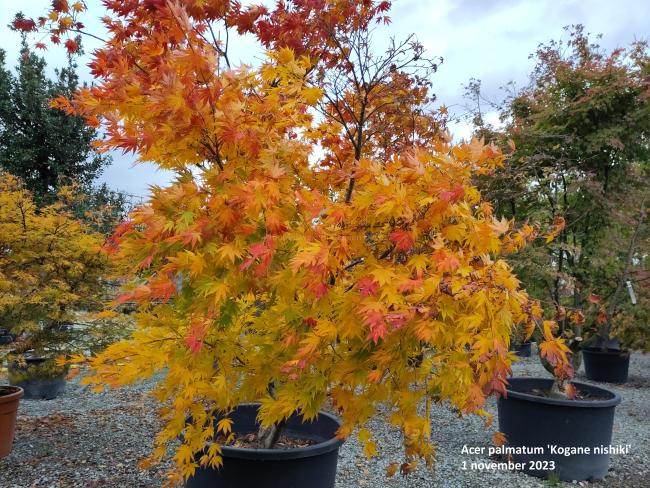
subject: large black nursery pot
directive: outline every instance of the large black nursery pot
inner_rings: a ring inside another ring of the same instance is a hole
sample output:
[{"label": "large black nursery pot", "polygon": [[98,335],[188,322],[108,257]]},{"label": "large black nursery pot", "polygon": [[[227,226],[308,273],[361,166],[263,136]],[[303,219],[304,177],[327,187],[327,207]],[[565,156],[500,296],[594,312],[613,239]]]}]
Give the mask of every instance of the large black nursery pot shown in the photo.
[{"label": "large black nursery pot", "polygon": [[38,399],[49,400],[57,397],[64,392],[66,380],[65,379],[67,367],[56,367],[54,359],[41,357],[24,357],[24,364],[14,361],[10,361],[8,367],[8,376],[10,384],[24,389],[24,399]]},{"label": "large black nursery pot", "polygon": [[610,349],[604,351],[600,348],[595,347],[593,348],[582,348],[586,376],[589,380],[616,383],[625,383],[628,378],[630,355],[629,351]]},{"label": "large black nursery pot", "polygon": [[[546,478],[552,471],[563,481],[602,479],[608,471],[610,454],[608,449],[611,443],[615,407],[620,403],[621,397],[616,393],[595,386],[574,382],[577,390],[593,398],[588,400],[572,400],[549,398],[532,394],[533,390],[548,390],[553,384],[553,379],[529,378],[510,378],[506,397],[501,397],[498,401],[499,430],[506,435],[507,442],[506,447],[513,463],[524,463],[521,470],[536,477]],[[580,452],[570,453],[575,447]]]},{"label": "large black nursery pot", "polygon": [[[222,446],[223,465],[218,469],[198,468],[194,476],[186,481],[186,488],[333,488],[335,484],[338,450],[343,441],[336,437],[336,432],[341,424],[337,417],[321,411],[319,415],[313,422],[304,423],[298,414],[290,416],[281,433],[297,439],[317,441],[312,446],[282,449],[259,449]],[[235,435],[240,436],[258,432],[259,426],[256,420],[259,404],[242,404],[229,415],[233,422],[232,427]]]}]

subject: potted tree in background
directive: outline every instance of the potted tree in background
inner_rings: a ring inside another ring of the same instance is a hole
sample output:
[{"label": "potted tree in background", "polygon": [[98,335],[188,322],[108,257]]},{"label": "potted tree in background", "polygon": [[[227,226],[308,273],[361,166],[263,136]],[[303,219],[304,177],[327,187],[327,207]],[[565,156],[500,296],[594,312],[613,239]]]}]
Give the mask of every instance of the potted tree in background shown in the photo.
[{"label": "potted tree in background", "polygon": [[[505,146],[507,141],[513,140],[517,149],[493,179],[484,178],[479,185],[486,198],[495,201],[495,215],[539,222],[560,222],[564,224],[551,243],[533,244],[521,253],[510,258],[518,275],[531,295],[539,299],[550,312],[573,355],[574,368],[578,368],[583,344],[601,336],[594,356],[604,356],[610,337],[610,324],[624,320],[631,307],[621,307],[626,280],[647,268],[647,240],[639,238],[647,232],[644,197],[649,184],[647,139],[650,127],[647,78],[648,48],[643,42],[607,53],[591,40],[581,26],[574,26],[567,42],[552,42],[539,48],[529,86],[509,97],[501,110],[505,128],[500,131],[485,124],[480,108],[473,114],[480,134]],[[533,462],[528,470],[543,477],[553,469],[562,480],[579,480],[603,477],[607,472],[610,453],[593,449],[611,441],[614,408],[621,398],[616,394],[600,388],[574,383],[575,387],[588,395],[569,400],[562,395],[541,393],[553,380],[521,378],[511,380],[508,398],[499,399],[499,421],[510,445],[521,447],[556,445],[590,449],[590,454],[553,455],[539,456],[526,454],[514,456],[516,461]],[[475,100],[484,101],[478,82],[472,82],[469,92]],[[590,376],[592,353],[585,352],[586,373]],[[593,302],[607,303],[605,309],[591,313]],[[592,321],[605,326],[592,328]],[[596,289],[603,299],[594,295]]]},{"label": "potted tree in background", "polygon": [[[647,266],[648,256],[649,222],[647,214],[647,187],[643,187],[640,192],[631,193],[633,204],[638,205],[638,213],[633,221],[626,220],[624,225],[619,227],[618,237],[623,236],[628,241],[622,251],[615,253],[612,274],[619,273],[617,277],[610,286],[611,290],[605,298],[591,294],[589,299],[596,310],[594,314],[596,327],[586,331],[587,338],[583,344],[582,350],[584,358],[586,377],[592,380],[619,383],[627,382],[630,356],[629,350],[620,345],[626,346],[625,335],[625,328],[619,329],[622,340],[612,336],[614,320],[622,321],[621,313],[631,314],[630,306],[626,309],[621,306],[628,296],[632,306],[636,305],[637,299],[631,279],[643,272],[644,265]],[[641,323],[641,328],[636,328],[644,340],[641,344],[647,346],[647,342],[650,338],[650,330]],[[627,329],[628,335],[631,328],[628,324]],[[630,213],[622,211],[626,217]]]},{"label": "potted tree in background", "polygon": [[[422,70],[436,70],[415,40],[392,44],[384,56],[372,57],[367,32],[373,20],[384,20],[389,2],[278,3],[273,10],[230,3],[106,1],[112,16],[103,20],[111,35],[89,64],[99,83],[53,104],[105,129],[104,149],[121,148],[177,174],[172,185],[153,189],[151,198],[119,226],[105,247],[118,265],[132,273],[131,283],[117,302],[138,302],[137,328],[129,339],[112,345],[90,361],[93,371],[87,382],[116,387],[162,373],[153,394],[166,406],[152,461],[160,460],[176,441],[173,480],[187,479],[188,486],[258,486],[333,485],[338,445],[355,430],[369,457],[378,449],[365,425],[373,415],[382,414],[404,434],[405,460],[389,466],[389,473],[412,471],[420,458],[430,465],[434,461],[429,412],[432,402],[449,402],[461,412],[486,415],[482,408],[489,394],[504,394],[510,371],[509,340],[514,325],[525,324],[528,336],[542,314],[500,255],[521,249],[536,233],[530,225],[514,230],[509,221],[496,218],[473,184],[475,175],[488,174],[504,162],[500,150],[477,140],[453,146],[434,126]],[[219,27],[254,34],[269,51],[260,68],[231,67],[227,45],[214,34]],[[14,25],[26,31],[47,28],[59,39],[82,28],[78,19],[83,3],[55,2],[49,16],[36,21],[20,18]],[[563,340],[553,337],[546,323],[540,348],[564,381],[570,373]],[[340,422],[321,410],[329,405],[340,415]],[[64,45],[73,52],[79,41],[69,36]]]},{"label": "potted tree in background", "polygon": [[100,276],[106,269],[107,258],[99,251],[103,241],[101,236],[90,231],[86,225],[76,220],[65,210],[62,201],[37,210],[30,194],[18,179],[6,173],[0,173],[0,323],[12,333],[13,341],[4,347],[8,352],[10,382],[25,389],[25,398],[52,398],[63,392],[66,366],[57,365],[54,359],[59,355],[71,352],[73,336],[69,324],[74,308],[90,308],[98,304],[97,296],[102,287]]},{"label": "potted tree in background", "polygon": [[[544,478],[553,476],[566,481],[596,480],[605,477],[609,467],[610,451],[601,447],[611,445],[615,408],[622,401],[619,394],[596,386],[572,381],[563,392],[556,387],[557,378],[562,378],[562,372],[555,368],[556,378],[532,378],[518,377],[510,378],[506,395],[499,398],[497,404],[500,431],[504,434],[508,447],[513,449],[510,459],[516,463],[524,463],[522,470],[529,474]],[[548,359],[549,354],[543,341],[540,345],[540,353],[543,359]],[[554,322],[545,322],[545,335],[552,333]],[[559,446],[561,450],[554,450],[549,446]],[[566,345],[562,354],[569,353]]]},{"label": "potted tree in background", "polygon": [[[630,314],[640,309],[628,306],[626,280],[638,276],[640,287],[644,286],[642,273],[648,266],[647,217],[639,219],[641,202],[650,182],[647,162],[650,155],[646,140],[649,132],[647,71],[648,47],[643,41],[606,53],[580,25],[570,28],[568,42],[553,42],[541,47],[536,54],[537,63],[526,89],[511,93],[504,103],[489,108],[500,111],[506,129],[498,130],[484,123],[480,103],[473,112],[478,134],[505,147],[508,140],[514,141],[517,150],[493,179],[485,179],[479,186],[487,199],[495,202],[495,215],[537,222],[548,222],[562,218],[566,226],[551,244],[533,245],[511,259],[516,272],[531,295],[541,300],[547,310],[555,310],[554,316],[574,353],[574,366],[579,366],[583,341],[592,336],[591,346],[602,347],[595,330],[611,329],[615,322],[630,324]],[[487,106],[478,81],[469,85],[471,98]],[[607,305],[599,320],[589,299],[595,294]],[[640,225],[637,238],[632,237]],[[588,322],[576,318],[581,314]]]}]

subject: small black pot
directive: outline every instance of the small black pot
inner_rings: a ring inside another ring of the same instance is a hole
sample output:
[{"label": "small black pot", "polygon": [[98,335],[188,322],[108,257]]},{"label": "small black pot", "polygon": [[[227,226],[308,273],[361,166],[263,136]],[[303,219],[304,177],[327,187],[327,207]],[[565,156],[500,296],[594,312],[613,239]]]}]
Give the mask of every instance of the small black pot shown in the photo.
[{"label": "small black pot", "polygon": [[[185,486],[189,488],[305,488],[333,488],[335,484],[338,450],[343,441],[334,437],[341,424],[337,418],[325,412],[321,412],[314,422],[303,423],[301,417],[295,414],[290,417],[284,427],[282,432],[296,438],[314,440],[318,443],[307,447],[284,449],[257,449],[222,446],[223,465],[218,469],[198,468],[194,476],[188,479]],[[236,408],[229,416],[233,421],[233,432],[237,435],[245,435],[258,432],[259,426],[256,419],[259,404],[243,404]]]},{"label": "small black pot", "polygon": [[11,385],[21,387],[24,391],[24,399],[35,399],[50,400],[57,397],[63,393],[65,389],[65,370],[59,374],[53,376],[40,374],[39,367],[48,362],[53,361],[53,359],[38,357],[28,357],[24,358],[25,364],[23,367],[16,362],[10,362],[8,367],[9,381]]},{"label": "small black pot", "polygon": [[0,335],[0,345],[6,345],[12,343],[15,339],[14,335],[6,334],[4,335]]},{"label": "small black pot", "polygon": [[[594,447],[609,446],[611,442],[615,408],[622,400],[618,394],[595,386],[574,382],[578,390],[603,399],[595,400],[568,400],[542,397],[527,393],[535,389],[548,390],[553,383],[553,379],[523,378],[510,378],[507,391],[509,396],[499,398],[498,403],[499,428],[506,436],[508,448],[521,448],[527,450],[540,447],[544,452],[538,453],[526,452],[522,453],[510,452],[513,463],[525,463],[521,470],[533,476],[545,478],[553,471],[563,481],[600,479],[608,472],[610,453],[594,453]],[[566,455],[552,451],[551,446],[585,448],[589,447],[590,453]]]},{"label": "small black pot", "polygon": [[0,328],[0,345],[6,345],[11,343],[15,340],[16,336],[14,334],[10,333],[8,329],[4,328]]},{"label": "small black pot", "polygon": [[523,344],[512,346],[511,345],[511,350],[515,352],[516,355],[520,357],[530,357],[531,355],[531,344],[532,343],[528,342]]},{"label": "small black pot", "polygon": [[625,351],[609,349],[603,351],[599,348],[582,348],[586,377],[593,381],[599,381],[613,383],[627,383],[630,357],[629,351]]}]

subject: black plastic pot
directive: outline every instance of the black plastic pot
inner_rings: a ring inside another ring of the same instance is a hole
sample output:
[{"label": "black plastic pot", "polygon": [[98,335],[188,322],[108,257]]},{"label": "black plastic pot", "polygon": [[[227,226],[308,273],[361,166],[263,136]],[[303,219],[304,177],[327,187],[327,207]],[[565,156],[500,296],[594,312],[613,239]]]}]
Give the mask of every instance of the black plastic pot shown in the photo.
[{"label": "black plastic pot", "polygon": [[[198,468],[196,474],[186,481],[186,488],[329,488],[334,488],[339,448],[343,441],[334,437],[341,424],[337,418],[322,411],[314,422],[303,423],[299,415],[294,415],[289,418],[282,432],[292,437],[313,440],[318,443],[307,447],[284,449],[257,449],[222,446],[223,465],[217,469]],[[245,404],[236,408],[229,417],[233,420],[233,432],[237,435],[245,435],[257,432],[259,428],[256,418],[259,404]]]},{"label": "black plastic pot", "polygon": [[16,336],[15,335],[10,333],[8,329],[2,328],[0,328],[0,345],[6,345],[11,343],[15,340]]},{"label": "black plastic pot", "polygon": [[517,345],[511,347],[511,350],[514,351],[517,356],[522,357],[530,357],[531,355],[531,344],[532,343],[528,342],[523,344]]},{"label": "black plastic pot", "polygon": [[21,387],[24,391],[24,399],[35,399],[50,400],[56,398],[64,392],[65,388],[65,370],[59,374],[53,375],[42,375],[37,369],[53,359],[38,357],[24,357],[25,365],[21,365],[16,362],[10,362],[8,368],[9,381],[11,385]]},{"label": "black plastic pot", "polygon": [[13,342],[15,338],[11,335],[9,334],[5,334],[7,335],[0,335],[0,345],[5,345],[9,344]]},{"label": "black plastic pot", "polygon": [[[600,399],[588,400],[568,400],[542,397],[528,393],[534,390],[548,390],[553,383],[553,379],[525,378],[510,378],[507,397],[501,397],[498,401],[499,428],[506,436],[507,441],[506,448],[523,448],[526,452],[509,452],[513,463],[525,463],[521,470],[533,476],[545,478],[553,471],[563,481],[600,480],[608,471],[610,453],[595,453],[594,448],[608,447],[611,442],[615,408],[621,401],[619,394],[594,386],[573,382],[578,390]],[[567,454],[552,451],[552,446],[564,448],[589,448],[589,453]],[[533,448],[542,449],[541,453],[530,452]]]},{"label": "black plastic pot", "polygon": [[630,356],[629,351],[625,351],[608,349],[604,352],[599,348],[583,348],[582,350],[584,359],[585,371],[587,378],[593,381],[598,381],[614,383],[624,383],[628,380],[628,375]]}]

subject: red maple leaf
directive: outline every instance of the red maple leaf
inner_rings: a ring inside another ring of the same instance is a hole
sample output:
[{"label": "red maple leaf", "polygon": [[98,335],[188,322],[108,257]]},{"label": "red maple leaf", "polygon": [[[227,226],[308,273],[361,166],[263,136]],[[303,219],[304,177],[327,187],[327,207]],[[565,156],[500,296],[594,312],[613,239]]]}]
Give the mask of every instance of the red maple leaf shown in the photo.
[{"label": "red maple leaf", "polygon": [[73,39],[67,39],[64,44],[69,54],[73,54],[77,52],[79,48],[78,43]]},{"label": "red maple leaf", "polygon": [[255,276],[263,276],[270,265],[273,255],[274,241],[271,236],[267,236],[263,242],[259,242],[254,244],[249,247],[250,258],[246,259],[240,266],[240,270],[243,271],[250,267],[259,258],[259,264],[255,270]]},{"label": "red maple leaf", "polygon": [[184,341],[187,348],[194,354],[198,353],[201,349],[203,345],[203,340],[206,334],[207,330],[207,323],[199,323],[193,325],[189,330],[187,335]]},{"label": "red maple leaf", "polygon": [[36,23],[32,19],[20,18],[16,18],[12,24],[15,29],[25,32],[29,32],[36,29]]},{"label": "red maple leaf", "polygon": [[315,283],[310,283],[307,288],[314,294],[317,299],[321,298],[326,294],[329,289],[327,284],[323,282],[319,282]]},{"label": "red maple leaf", "polygon": [[589,303],[590,302],[594,304],[597,304],[601,302],[601,297],[592,293],[591,292],[588,296]]},{"label": "red maple leaf", "polygon": [[311,317],[306,317],[308,318],[303,319],[303,323],[308,326],[311,327],[315,327],[317,323],[317,321],[315,318]]},{"label": "red maple leaf", "polygon": [[374,296],[377,292],[379,288],[379,283],[375,281],[372,277],[368,276],[362,278],[358,281],[356,285],[359,292],[361,296],[365,297]]},{"label": "red maple leaf", "polygon": [[462,198],[465,193],[465,188],[459,184],[454,186],[451,190],[445,190],[440,192],[439,198],[443,201],[450,203],[452,203]]},{"label": "red maple leaf", "polygon": [[402,229],[396,229],[389,235],[389,239],[395,244],[396,250],[401,251],[406,251],[410,250],[413,246],[415,242],[414,237],[412,233],[406,230]]},{"label": "red maple leaf", "polygon": [[167,277],[150,282],[151,294],[151,298],[161,299],[159,300],[167,301],[177,293],[177,289],[175,284]]},{"label": "red maple leaf", "polygon": [[375,344],[381,339],[385,337],[387,333],[387,328],[383,313],[377,310],[368,310],[364,312],[364,321],[368,326],[370,331],[368,337],[372,339]]},{"label": "red maple leaf", "polygon": [[445,272],[452,272],[456,270],[460,265],[460,263],[456,257],[448,253],[443,249],[439,249],[432,256],[434,260],[437,264],[438,270]]},{"label": "red maple leaf", "polygon": [[411,292],[419,288],[423,285],[423,280],[418,278],[419,279],[409,279],[403,282],[398,285],[398,290],[402,293],[406,293]]},{"label": "red maple leaf", "polygon": [[394,329],[398,329],[402,327],[407,323],[408,319],[407,314],[400,312],[394,312],[388,314],[386,318],[388,322],[392,325]]}]

